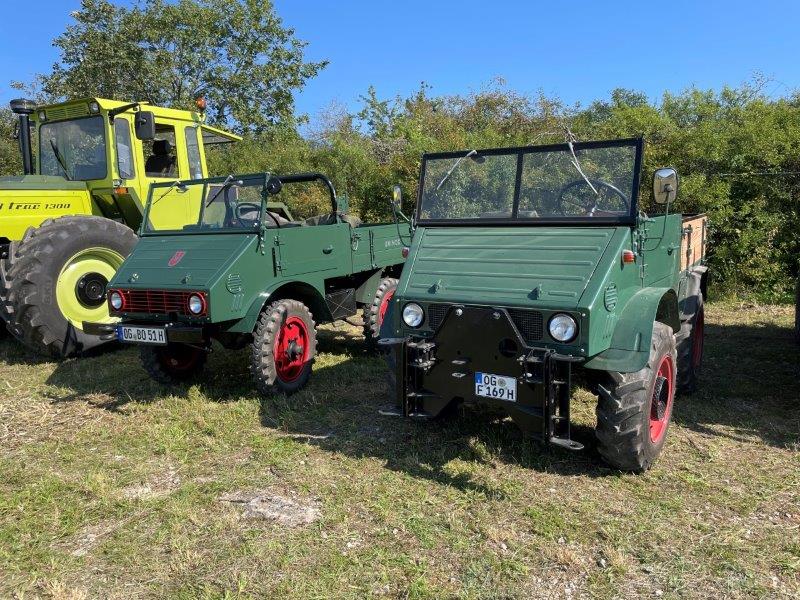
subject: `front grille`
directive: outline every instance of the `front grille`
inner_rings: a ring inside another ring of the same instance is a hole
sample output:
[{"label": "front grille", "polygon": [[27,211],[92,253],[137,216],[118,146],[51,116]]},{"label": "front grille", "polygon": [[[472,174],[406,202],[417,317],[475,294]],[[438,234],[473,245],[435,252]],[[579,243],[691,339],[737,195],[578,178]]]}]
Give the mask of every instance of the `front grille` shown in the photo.
[{"label": "front grille", "polygon": [[121,312],[143,313],[161,315],[166,315],[173,313],[190,316],[197,316],[190,313],[187,306],[189,296],[199,292],[187,291],[161,290],[140,290],[117,290],[124,296],[124,305]]},{"label": "front grille", "polygon": [[529,310],[509,309],[508,311],[511,318],[515,325],[526,342],[538,341],[542,339],[543,333],[543,317],[541,312]]},{"label": "front grille", "polygon": [[429,305],[428,306],[428,325],[431,330],[436,330],[445,318],[451,306],[448,304],[442,304],[434,303]]},{"label": "front grille", "polygon": [[[541,312],[531,310],[515,309],[508,309],[508,312],[515,325],[526,342],[540,341],[543,336],[543,316]],[[439,327],[449,311],[452,305],[440,303],[433,303],[428,305],[427,312],[428,325],[430,329],[435,330]]]}]

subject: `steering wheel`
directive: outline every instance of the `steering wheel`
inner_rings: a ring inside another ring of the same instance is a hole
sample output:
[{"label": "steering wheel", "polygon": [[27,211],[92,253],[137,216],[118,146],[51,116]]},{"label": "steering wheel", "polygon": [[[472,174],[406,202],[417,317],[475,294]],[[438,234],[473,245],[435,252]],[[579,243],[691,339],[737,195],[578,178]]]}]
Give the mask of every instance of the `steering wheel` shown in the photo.
[{"label": "steering wheel", "polygon": [[[593,216],[598,208],[598,202],[601,200],[599,190],[603,188],[607,189],[621,200],[624,207],[625,212],[630,212],[630,204],[626,195],[613,184],[600,180],[592,180],[591,185],[597,189],[598,193],[593,192],[587,180],[582,179],[578,179],[562,187],[558,193],[557,202],[558,211],[565,215],[569,214],[565,208],[565,204],[580,208],[589,216]],[[592,203],[583,203],[574,199],[565,198],[566,193],[580,187],[586,187],[591,196],[588,200]]]},{"label": "steering wheel", "polygon": [[236,203],[233,209],[233,217],[230,221],[230,225],[235,226],[253,226],[257,224],[259,214],[261,207],[259,204],[247,202]]}]

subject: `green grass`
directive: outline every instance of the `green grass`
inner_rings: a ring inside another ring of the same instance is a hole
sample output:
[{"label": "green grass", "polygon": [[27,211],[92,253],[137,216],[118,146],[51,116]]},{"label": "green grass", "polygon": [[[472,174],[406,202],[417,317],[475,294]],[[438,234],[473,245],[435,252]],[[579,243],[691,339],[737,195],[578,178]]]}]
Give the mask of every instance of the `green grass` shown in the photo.
[{"label": "green grass", "polygon": [[[475,598],[538,597],[797,597],[800,591],[800,353],[792,343],[789,307],[709,304],[705,371],[697,394],[678,399],[665,452],[655,468],[644,476],[621,475],[603,466],[592,446],[594,398],[579,387],[574,394],[575,435],[589,450],[573,454],[525,440],[511,423],[469,413],[438,423],[416,423],[380,416],[376,409],[386,402],[382,362],[364,354],[355,328],[327,328],[321,335],[320,354],[310,386],[295,397],[260,400],[252,392],[244,353],[215,352],[198,384],[167,391],[146,378],[132,349],[61,363],[41,363],[7,340],[0,343],[0,597],[326,598],[331,597]],[[270,521],[242,519],[241,507],[218,500],[226,492],[262,490],[319,507],[322,518],[308,526],[284,527]]]}]

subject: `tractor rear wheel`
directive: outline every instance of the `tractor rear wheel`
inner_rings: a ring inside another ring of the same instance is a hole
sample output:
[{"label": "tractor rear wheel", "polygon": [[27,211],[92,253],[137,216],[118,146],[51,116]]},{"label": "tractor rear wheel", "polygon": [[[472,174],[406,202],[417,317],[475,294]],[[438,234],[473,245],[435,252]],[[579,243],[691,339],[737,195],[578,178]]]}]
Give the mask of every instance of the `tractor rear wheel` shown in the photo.
[{"label": "tractor rear wheel", "polygon": [[144,345],[140,346],[140,357],[144,368],[152,379],[160,383],[170,385],[187,381],[198,375],[204,367],[207,357],[207,352],[201,348],[180,344],[169,344],[165,346],[150,346]]},{"label": "tractor rear wheel", "polygon": [[253,337],[250,369],[258,391],[265,396],[278,393],[291,394],[303,388],[310,377],[316,352],[316,335],[315,324],[310,310],[301,302],[289,299],[275,301],[263,310],[257,322]]},{"label": "tractor rear wheel", "polygon": [[0,257],[0,339],[10,336],[10,332],[6,324],[11,322],[12,313],[12,309],[8,301],[8,273],[12,266],[15,259],[16,248],[17,242],[11,242],[5,252],[5,257]]},{"label": "tractor rear wheel", "polygon": [[672,328],[657,321],[653,328],[648,363],[640,370],[633,373],[606,372],[597,386],[598,395],[596,436],[598,441],[598,451],[608,464],[623,471],[642,472],[651,467],[661,452],[671,419],[675,393],[677,352]]},{"label": "tractor rear wheel", "polygon": [[82,332],[82,321],[111,322],[105,300],[105,287],[136,243],[137,237],[131,229],[118,222],[95,216],[68,216],[44,221],[38,228],[29,228],[20,242],[12,246],[13,253],[5,261],[0,284],[4,318],[11,333],[22,342],[39,353],[56,358],[68,357],[97,347],[106,342]]},{"label": "tractor rear wheel", "polygon": [[697,306],[694,314],[682,324],[680,333],[677,337],[677,388],[680,393],[691,393],[695,391],[702,366],[704,346],[704,307],[703,294],[699,292],[697,298]]},{"label": "tractor rear wheel", "polygon": [[398,280],[394,278],[383,278],[380,283],[375,295],[370,305],[364,307],[363,314],[365,340],[369,350],[376,351],[380,349],[378,342],[380,338],[380,329],[391,300],[395,293],[398,284]]}]

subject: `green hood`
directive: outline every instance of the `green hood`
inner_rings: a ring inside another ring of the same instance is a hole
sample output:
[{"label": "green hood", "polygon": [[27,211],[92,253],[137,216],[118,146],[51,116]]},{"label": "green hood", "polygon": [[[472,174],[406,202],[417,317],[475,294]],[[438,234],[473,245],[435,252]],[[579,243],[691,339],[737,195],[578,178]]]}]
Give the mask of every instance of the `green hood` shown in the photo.
[{"label": "green hood", "polygon": [[257,236],[253,234],[210,234],[204,235],[148,236],[142,237],[115,276],[110,286],[154,288],[179,288],[196,289],[209,288],[241,254],[248,247],[257,243]]},{"label": "green hood", "polygon": [[417,232],[407,279],[401,283],[403,298],[427,301],[482,304],[493,303],[512,306],[575,308],[613,236],[614,227],[455,227],[427,228]]}]

